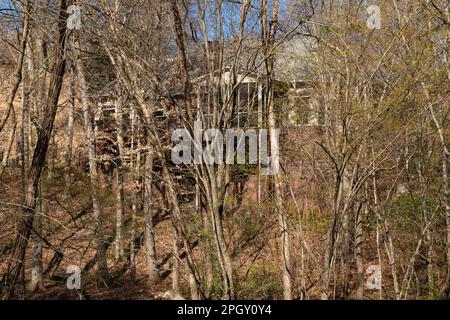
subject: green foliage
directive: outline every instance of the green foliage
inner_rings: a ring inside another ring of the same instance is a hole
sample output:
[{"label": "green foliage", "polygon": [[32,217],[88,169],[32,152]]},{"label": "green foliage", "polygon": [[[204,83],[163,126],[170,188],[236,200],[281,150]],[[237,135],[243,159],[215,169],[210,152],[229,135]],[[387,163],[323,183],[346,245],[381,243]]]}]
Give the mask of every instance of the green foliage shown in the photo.
[{"label": "green foliage", "polygon": [[238,290],[238,298],[243,299],[261,299],[266,300],[281,299],[283,290],[280,279],[279,280],[280,271],[272,266],[264,265],[253,265],[249,267],[246,275],[238,282],[241,284]]},{"label": "green foliage", "polygon": [[283,107],[288,101],[288,94],[290,87],[289,83],[279,82],[274,85],[274,106],[276,110],[281,110]]},{"label": "green foliage", "polygon": [[392,212],[392,222],[395,227],[401,229],[405,229],[409,227],[412,221],[416,222],[416,218],[420,218],[420,213],[417,209],[415,204],[413,198],[410,193],[404,193],[397,198],[394,202],[391,212]]},{"label": "green foliage", "polygon": [[327,233],[329,223],[331,220],[331,216],[332,215],[323,213],[321,214],[317,212],[312,209],[310,209],[308,213],[304,215],[303,224],[304,222],[304,227],[313,232]]},{"label": "green foliage", "polygon": [[327,26],[324,25],[320,27],[320,31],[326,34],[331,32],[338,33],[342,30],[338,27],[333,25]]},{"label": "green foliage", "polygon": [[[231,176],[232,176],[234,180],[240,180],[245,179],[249,176],[258,174],[258,166],[253,164],[249,164],[247,163],[245,164],[240,164],[232,165],[231,168]],[[237,159],[235,157],[235,163],[237,163]]]},{"label": "green foliage", "polygon": [[438,203],[439,199],[435,197],[436,191],[433,191],[433,194],[427,194],[422,204],[421,194],[417,191],[413,191],[412,193],[404,193],[398,196],[393,202],[389,210],[391,214],[390,220],[394,228],[399,230],[410,231],[415,229],[422,224],[419,223],[423,220],[423,207],[425,205],[430,215],[435,209],[439,207]]}]

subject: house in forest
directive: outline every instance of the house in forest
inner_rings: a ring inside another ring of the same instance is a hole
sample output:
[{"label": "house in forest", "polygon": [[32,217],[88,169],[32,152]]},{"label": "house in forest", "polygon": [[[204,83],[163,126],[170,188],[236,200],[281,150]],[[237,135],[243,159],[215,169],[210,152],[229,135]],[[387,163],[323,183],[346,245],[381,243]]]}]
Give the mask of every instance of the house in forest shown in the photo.
[{"label": "house in forest", "polygon": [[[96,83],[92,99],[96,106],[93,111],[98,164],[106,175],[110,175],[116,166],[131,166],[137,153],[144,153],[146,135],[138,118],[138,110],[131,101],[125,101],[120,93],[118,80],[112,80],[103,87],[99,86],[97,79],[92,79]],[[315,102],[310,98],[311,83],[308,79],[307,49],[310,44],[303,39],[293,39],[282,44],[277,50],[275,56],[275,108],[282,133],[303,128],[319,126],[319,121]],[[234,105],[234,112],[230,123],[232,127],[244,129],[260,129],[266,127],[264,114],[266,114],[265,98],[266,92],[266,81],[262,64],[254,70],[246,71],[242,67],[236,75],[228,64],[213,73],[222,84],[222,96],[231,95]],[[209,128],[213,126],[214,111],[208,94],[210,77],[200,68],[192,66],[192,88],[193,114],[196,119],[202,121],[203,128]],[[170,132],[182,126],[179,117],[180,110],[175,111],[171,105],[167,104],[154,111],[154,117],[157,121],[162,139],[170,146]],[[258,170],[255,166],[232,166],[232,180],[236,182],[248,180],[250,175],[254,175]],[[173,163],[172,169],[177,180],[187,182],[186,192],[192,187],[192,177],[187,177],[191,171]],[[177,104],[182,105],[184,98],[182,87],[175,82],[170,93]],[[79,163],[88,171],[88,162],[86,146],[80,146],[78,153]],[[169,150],[166,156],[167,160],[171,162]],[[230,83],[235,83],[235,87],[231,90]],[[157,162],[154,167],[159,168]],[[249,46],[254,44],[250,41]]]}]

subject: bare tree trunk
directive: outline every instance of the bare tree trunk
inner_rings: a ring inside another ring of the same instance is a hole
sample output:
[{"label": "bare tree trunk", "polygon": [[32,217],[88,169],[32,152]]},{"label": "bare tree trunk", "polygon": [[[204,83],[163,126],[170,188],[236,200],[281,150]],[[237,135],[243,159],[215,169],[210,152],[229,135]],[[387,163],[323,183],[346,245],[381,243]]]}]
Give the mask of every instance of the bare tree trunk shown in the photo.
[{"label": "bare tree trunk", "polygon": [[[445,212],[446,230],[447,260],[447,277],[446,282],[444,286],[441,291],[442,294],[446,296],[450,294],[450,209],[449,196],[450,198],[448,179],[448,169],[447,165],[448,161],[448,158],[450,154],[447,146],[444,132],[443,125],[440,124],[435,112],[434,109],[433,103],[431,103],[430,96],[428,90],[422,82],[422,86],[428,101],[428,105],[432,119],[436,127],[438,135],[442,150],[442,158],[441,162],[442,170],[442,182],[443,186],[442,191],[443,195],[442,204]],[[447,10],[448,13],[448,7]]]},{"label": "bare tree trunk", "polygon": [[447,160],[448,154],[444,143],[442,149],[442,169],[443,191],[443,204],[445,211],[446,223],[447,239],[447,282],[444,290],[444,294],[448,295],[450,292],[450,212],[449,195],[450,197],[448,182]]},{"label": "bare tree trunk", "polygon": [[[235,299],[234,277],[233,272],[233,268],[231,259],[228,247],[225,240],[224,231],[222,223],[221,216],[219,209],[216,204],[212,209],[213,229],[215,230],[215,234],[217,249],[219,253],[219,261],[223,270],[222,273],[224,278],[225,290],[225,298],[231,300]],[[219,203],[217,199],[214,203]]]},{"label": "bare tree trunk", "polygon": [[[7,147],[0,165],[0,178],[2,177],[4,169],[8,164],[9,157],[14,140],[17,126],[13,103],[23,77],[25,54],[27,47],[27,43],[29,31],[30,13],[30,6],[27,0],[24,5],[25,11],[24,9],[23,26],[22,35],[19,50],[20,48],[19,56],[16,68],[14,74],[15,77],[13,85],[8,95],[7,104],[7,108],[5,116],[0,123],[0,134],[7,122],[12,113],[12,122],[13,126],[10,132],[10,135],[8,139]],[[22,125],[24,123],[22,118]]]},{"label": "bare tree trunk", "polygon": [[123,110],[122,101],[120,98],[116,103],[116,112],[117,134],[118,154],[116,168],[115,172],[116,176],[116,228],[115,251],[114,253],[116,261],[122,259],[124,254],[123,241],[123,233],[122,229],[123,221],[123,177],[123,160],[124,150],[123,127]]},{"label": "bare tree trunk", "polygon": [[[212,251],[210,238],[208,235],[205,240],[204,251],[204,255],[206,279],[205,290],[204,289],[205,294],[205,298],[208,299],[211,293],[214,277],[213,271],[213,267],[211,259],[211,249]],[[210,228],[207,213],[203,208],[201,200],[200,188],[199,184],[198,177],[196,177],[195,200],[195,206],[196,212],[202,216],[203,225],[202,226],[205,233],[209,232]]]},{"label": "bare tree trunk", "polygon": [[[271,47],[275,45],[275,35],[277,30],[278,10],[279,0],[274,0],[272,10],[272,17],[269,29],[267,27],[267,1],[263,0],[261,5],[262,11],[262,30],[263,44],[267,57],[265,61],[267,81],[267,91],[266,104],[268,108],[268,126],[271,146],[276,144],[278,148],[278,138],[275,133],[276,127],[276,118],[274,106],[274,76],[273,72],[274,62],[273,56],[269,54]],[[283,205],[282,189],[283,189],[282,177],[280,171],[276,169],[273,177],[274,191],[274,199],[276,211],[278,215],[281,232],[281,253],[283,277],[283,291],[285,300],[292,300],[292,276],[291,272],[289,234],[287,217]],[[272,148],[272,152],[276,149]],[[272,157],[277,156],[272,154]]]},{"label": "bare tree trunk", "polygon": [[282,199],[281,188],[281,181],[280,177],[276,173],[274,182],[275,194],[275,206],[278,212],[279,216],[279,222],[281,230],[281,249],[283,277],[284,299],[287,300],[292,300],[292,276],[291,272],[290,251],[289,233],[287,220],[286,213],[284,212]]},{"label": "bare tree trunk", "polygon": [[[20,159],[21,165],[22,187],[23,201],[26,193],[26,187],[27,175],[29,167],[29,113],[29,72],[28,68],[30,65],[29,57],[24,59],[22,75],[23,75],[22,86],[22,122],[20,134]],[[26,56],[29,54],[29,46],[27,46],[25,52]]]},{"label": "bare tree trunk", "polygon": [[200,298],[199,296],[197,284],[196,284],[194,276],[190,273],[189,276],[189,280],[191,296],[191,300],[199,300]]},{"label": "bare tree trunk", "polygon": [[448,295],[450,291],[450,215],[449,194],[450,196],[448,182],[447,163],[447,159],[446,148],[443,144],[442,159],[442,169],[443,191],[443,205],[445,209],[446,224],[447,238],[447,282],[446,284],[447,288],[444,292]]},{"label": "bare tree trunk", "polygon": [[55,141],[55,135],[52,135],[49,145],[48,155],[48,159],[46,165],[46,177],[47,181],[51,181],[53,179],[54,175],[54,170],[55,166],[54,162],[57,155],[57,152],[58,146]]},{"label": "bare tree trunk", "polygon": [[39,194],[40,194],[38,202],[39,203],[38,207],[39,209],[37,213],[35,213],[33,223],[33,231],[31,235],[32,241],[32,266],[31,287],[31,291],[34,292],[43,289],[43,272],[42,249],[42,215],[45,210],[45,206],[44,201],[42,198],[42,189],[40,186],[39,190]]},{"label": "bare tree trunk", "polygon": [[172,178],[171,178],[167,163],[165,160],[164,156],[158,149],[158,157],[162,163],[162,172],[163,180],[165,184],[165,194],[167,198],[171,212],[172,210],[173,218],[173,223],[176,235],[174,238],[182,240],[183,244],[186,254],[186,258],[188,266],[188,273],[194,278],[198,289],[199,287],[199,281],[198,273],[196,267],[194,263],[193,256],[190,243],[186,232],[185,226],[183,225],[180,207]]},{"label": "bare tree trunk", "polygon": [[[282,185],[282,176],[278,171],[274,176],[274,198],[276,211],[278,215],[281,232],[281,252],[283,277],[284,300],[292,300],[292,280],[290,256],[289,228],[285,210],[283,206]],[[270,139],[272,145],[277,138],[274,137],[275,123],[275,116],[273,107],[273,103],[269,103],[269,111],[268,122]]]},{"label": "bare tree trunk", "polygon": [[130,264],[130,277],[133,284],[136,278],[136,261],[135,257],[136,255],[134,238],[135,240],[135,235],[137,208],[137,183],[138,183],[135,178],[133,181],[132,202],[131,218],[130,233],[130,254],[129,258]]},{"label": "bare tree trunk", "polygon": [[364,212],[367,217],[367,203],[363,203],[359,208],[356,213],[355,224],[355,248],[354,250],[355,254],[355,258],[357,270],[357,280],[356,299],[362,300],[364,296],[364,275],[363,256],[362,252],[363,236],[363,219],[361,210],[361,206],[364,206]]},{"label": "bare tree trunk", "polygon": [[[133,182],[132,197],[131,223],[130,230],[130,255],[129,259],[130,263],[130,267],[131,281],[134,282],[135,281],[136,273],[135,248],[134,243],[136,223],[138,192],[139,176],[138,178],[140,163],[140,146],[138,134],[138,129],[136,113],[133,107],[131,116],[132,134],[131,148],[133,153],[131,165],[133,174],[132,175]],[[134,153],[138,153],[135,158]]]},{"label": "bare tree trunk", "polygon": [[189,123],[193,123],[192,107],[191,92],[191,85],[190,76],[188,70],[188,63],[186,53],[186,49],[184,36],[183,25],[180,14],[178,6],[178,0],[170,0],[172,14],[174,19],[174,26],[176,38],[177,45],[179,49],[179,57],[181,68],[181,72],[184,90],[184,95],[185,109]]},{"label": "bare tree trunk", "polygon": [[13,116],[13,126],[11,129],[7,144],[7,147],[4,154],[3,155],[2,163],[0,165],[0,179],[2,176],[5,168],[7,167],[10,154],[15,138],[17,126],[17,122],[16,121],[15,116]]},{"label": "bare tree trunk", "polygon": [[[382,263],[381,249],[380,232],[380,228],[378,219],[376,219],[376,243],[378,262],[381,269]],[[383,295],[382,282],[381,284],[381,288],[379,291],[379,300],[383,300]],[[381,275],[381,279],[383,279],[382,274]],[[382,268],[381,271],[382,273]]]},{"label": "bare tree trunk", "polygon": [[180,294],[179,282],[180,266],[180,259],[177,240],[178,240],[177,233],[175,229],[174,229],[173,233],[172,248],[173,255],[172,274],[172,292],[176,294]]},{"label": "bare tree trunk", "polygon": [[70,69],[70,105],[68,121],[67,130],[67,148],[66,155],[64,172],[65,194],[67,196],[68,189],[70,185],[70,173],[72,161],[73,143],[73,127],[74,123],[75,103],[75,95],[76,97],[75,88],[75,80],[74,63],[73,60]]},{"label": "bare tree trunk", "polygon": [[[86,80],[84,72],[84,68],[81,61],[77,56],[75,64],[76,63],[77,76],[80,90],[82,105],[84,120],[84,125],[86,134],[88,151],[91,189],[91,195],[96,228],[95,229],[95,236],[97,255],[96,263],[97,265],[96,276],[107,284],[111,281],[107,265],[106,248],[104,244],[103,225],[101,209],[98,198],[99,180],[96,156],[96,140],[93,128],[93,121],[90,109],[90,102],[88,97]],[[75,46],[78,54],[80,51],[80,47],[77,40]]]},{"label": "bare tree trunk", "polygon": [[[423,161],[420,158],[417,170],[420,185],[421,193],[421,205],[423,217],[424,226],[426,227],[429,223],[429,218],[430,220],[427,204],[427,189],[426,182],[424,176],[425,170]],[[426,254],[427,271],[428,285],[429,296],[433,295],[433,286],[434,288],[433,279],[433,270],[432,253],[433,249],[432,238],[430,228],[426,228],[425,235],[425,243],[427,253]]]},{"label": "bare tree trunk", "polygon": [[58,31],[56,35],[54,63],[52,68],[49,89],[44,105],[46,105],[45,114],[34,152],[31,166],[28,177],[27,186],[27,192],[25,201],[17,230],[18,232],[14,243],[10,261],[4,276],[3,285],[3,296],[7,299],[11,298],[14,294],[16,284],[23,267],[26,248],[30,235],[32,227],[36,204],[36,196],[41,174],[45,161],[47,151],[53,128],[54,120],[56,115],[57,107],[65,69],[66,30],[67,6],[71,4],[71,0],[61,0],[61,4],[58,19]]},{"label": "bare tree trunk", "polygon": [[395,298],[396,300],[400,299],[400,289],[398,280],[396,264],[395,253],[392,236],[391,237],[388,220],[385,215],[379,207],[378,202],[378,190],[375,170],[372,176],[373,189],[374,203],[374,209],[378,220],[381,222],[384,235],[384,243],[387,254],[393,282]]},{"label": "bare tree trunk", "polygon": [[20,51],[18,61],[14,73],[14,81],[10,91],[8,94],[7,102],[6,111],[5,117],[1,120],[0,125],[0,132],[2,131],[11,113],[14,113],[14,108],[13,103],[20,84],[22,80],[23,68],[25,54],[28,36],[29,32],[30,12],[30,6],[29,1],[25,1],[24,6],[23,28],[19,48]]},{"label": "bare tree trunk", "polygon": [[147,265],[149,278],[149,283],[152,284],[159,282],[158,263],[156,256],[156,251],[154,234],[153,219],[153,211],[151,202],[152,194],[152,181],[153,159],[153,151],[151,147],[151,140],[149,136],[147,139],[147,145],[149,149],[146,154],[145,164],[144,179],[144,210],[145,228],[144,232],[145,236],[145,245],[147,261]]}]

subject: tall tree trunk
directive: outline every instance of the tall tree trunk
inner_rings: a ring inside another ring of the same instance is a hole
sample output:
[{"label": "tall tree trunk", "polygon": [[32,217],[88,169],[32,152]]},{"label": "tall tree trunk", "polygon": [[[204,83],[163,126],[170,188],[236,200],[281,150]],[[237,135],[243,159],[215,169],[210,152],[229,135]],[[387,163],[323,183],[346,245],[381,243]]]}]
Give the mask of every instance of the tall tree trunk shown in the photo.
[{"label": "tall tree trunk", "polygon": [[[270,27],[267,26],[267,1],[263,0],[261,5],[262,9],[262,33],[264,49],[267,57],[265,61],[267,81],[267,92],[266,103],[268,115],[268,126],[270,142],[272,148],[272,152],[277,152],[273,146],[274,145],[278,146],[278,137],[276,133],[276,117],[274,105],[274,57],[270,54],[271,47],[275,45],[275,37],[277,29],[278,12],[279,0],[274,0],[272,9],[272,13]],[[283,205],[283,198],[282,194],[283,186],[282,177],[280,171],[276,169],[273,176],[274,198],[275,209],[278,216],[281,233],[280,239],[282,268],[283,276],[283,291],[285,300],[292,300],[292,276],[291,272],[289,234],[287,218]],[[273,159],[278,155],[271,154]]]},{"label": "tall tree trunk", "polygon": [[419,158],[419,162],[417,170],[418,176],[421,192],[421,206],[423,217],[424,228],[426,228],[425,235],[425,240],[424,242],[426,249],[427,279],[428,281],[428,290],[430,297],[433,293],[434,282],[433,279],[433,269],[432,254],[433,248],[432,237],[431,233],[430,228],[427,228],[430,219],[428,207],[427,202],[427,188],[426,181],[424,176],[425,170],[425,165],[423,160]]},{"label": "tall tree trunk", "polygon": [[[380,234],[380,230],[379,221],[377,217],[376,222],[376,243],[378,262],[381,269],[380,272],[381,271],[382,273],[382,268],[381,268],[382,264],[381,247]],[[381,289],[379,291],[379,300],[383,300],[383,295],[382,282],[379,284],[381,285]],[[381,272],[381,279],[383,279],[382,274]]]},{"label": "tall tree trunk", "polygon": [[[132,128],[132,135],[131,148],[133,153],[131,165],[132,169],[132,177],[133,181],[132,183],[133,187],[132,192],[132,206],[131,215],[130,238],[130,257],[129,255],[130,267],[131,281],[134,282],[136,274],[135,248],[134,243],[136,223],[136,218],[138,207],[138,188],[139,182],[140,160],[140,145],[139,141],[137,119],[135,110],[133,107],[131,116]],[[133,154],[137,153],[136,158]]]},{"label": "tall tree trunk", "polygon": [[53,128],[61,88],[65,69],[66,30],[67,8],[72,2],[71,0],[61,0],[61,4],[58,19],[58,32],[57,30],[54,52],[54,61],[51,73],[51,77],[48,94],[44,103],[46,107],[45,114],[39,134],[34,152],[30,170],[28,175],[27,188],[27,192],[25,201],[17,230],[17,234],[11,254],[11,259],[8,265],[4,278],[3,297],[8,299],[13,296],[18,277],[22,270],[24,262],[26,248],[30,235],[32,227],[36,204],[36,197],[42,169],[45,163],[46,155]]},{"label": "tall tree trunk", "polygon": [[[92,116],[90,108],[90,102],[88,96],[86,80],[83,65],[79,57],[76,57],[76,64],[77,76],[80,90],[82,105],[84,120],[84,124],[87,141],[91,190],[91,196],[93,205],[93,209],[95,221],[95,238],[97,254],[96,265],[97,265],[96,276],[107,284],[111,281],[111,278],[108,269],[105,241],[103,231],[103,220],[98,196],[99,186],[99,179],[96,156],[96,138],[94,133]],[[77,39],[75,44],[75,48],[77,51],[77,55],[80,51],[80,46]]]},{"label": "tall tree trunk", "polygon": [[133,179],[132,203],[131,215],[130,234],[130,253],[129,257],[130,265],[130,278],[133,283],[135,282],[136,278],[136,256],[135,243],[134,241],[136,232],[135,231],[136,227],[137,205],[137,183],[138,183],[136,179]]},{"label": "tall tree trunk", "polygon": [[450,290],[450,208],[449,199],[450,193],[449,193],[447,161],[448,154],[446,149],[445,144],[443,144],[442,151],[442,169],[443,191],[443,206],[445,211],[446,223],[446,229],[447,237],[446,241],[447,249],[447,279],[446,288],[443,290],[445,295],[449,296]]},{"label": "tall tree trunk", "polygon": [[[30,100],[29,89],[29,70],[30,63],[29,58],[24,58],[22,76],[23,74],[22,87],[22,122],[20,134],[20,157],[21,167],[22,189],[22,196],[23,194],[22,202],[25,198],[26,190],[27,172],[29,168],[29,138],[28,134],[29,130],[29,104]],[[29,55],[30,50],[28,44],[25,51],[25,55]]]},{"label": "tall tree trunk", "polygon": [[123,162],[124,150],[123,127],[123,107],[122,102],[123,102],[120,98],[116,103],[116,112],[117,134],[118,154],[115,173],[116,175],[116,228],[115,251],[114,253],[116,261],[122,258],[124,253],[123,242],[123,233],[122,229],[123,221],[123,193],[124,195],[123,186]]},{"label": "tall tree trunk", "polygon": [[211,199],[208,207],[213,230],[216,248],[218,256],[218,261],[221,268],[223,280],[223,289],[225,293],[225,299],[231,300],[235,299],[235,293],[234,282],[233,267],[229,250],[225,239],[224,230],[222,223],[220,205],[221,201],[219,199],[217,189],[216,182],[212,181]]},{"label": "tall tree trunk", "polygon": [[387,218],[384,213],[379,206],[378,201],[378,190],[376,176],[376,171],[374,170],[372,177],[373,192],[374,204],[374,208],[378,221],[380,221],[384,235],[384,242],[385,248],[388,258],[389,264],[391,271],[392,278],[394,289],[394,294],[395,300],[400,299],[400,289],[397,272],[397,268],[393,240],[390,232],[389,225]]},{"label": "tall tree trunk", "polygon": [[2,161],[0,164],[0,178],[2,177],[4,170],[8,165],[9,157],[11,152],[12,146],[14,143],[15,137],[16,135],[17,123],[14,115],[13,118],[13,125],[11,129],[10,134],[8,138],[7,146],[5,151],[3,155]]},{"label": "tall tree trunk", "polygon": [[[209,299],[211,292],[214,278],[212,261],[211,254],[212,249],[211,244],[210,238],[208,235],[205,240],[204,249],[203,248],[204,253],[205,273],[206,273],[205,280],[206,280],[204,294],[205,292],[205,298]],[[198,177],[196,177],[195,198],[195,206],[196,212],[201,215],[203,224],[201,224],[206,235],[209,231],[211,229],[210,226],[207,213],[204,209],[202,204],[201,197],[199,181]]]},{"label": "tall tree trunk", "polygon": [[173,256],[172,271],[172,292],[175,294],[180,294],[179,278],[180,272],[180,257],[178,247],[178,238],[176,229],[174,228],[173,232],[172,247]]},{"label": "tall tree trunk", "polygon": [[[446,254],[447,262],[447,277],[446,282],[441,290],[441,294],[448,296],[450,293],[450,209],[449,196],[450,198],[448,179],[448,169],[447,165],[450,154],[447,145],[446,140],[446,136],[444,130],[444,125],[441,124],[438,119],[435,112],[433,103],[432,103],[429,91],[424,83],[422,83],[422,87],[426,97],[428,101],[428,106],[433,122],[436,127],[438,136],[441,146],[442,157],[441,161],[442,175],[441,173],[443,187],[442,188],[443,197],[442,201],[442,205],[444,209],[446,225],[446,242],[447,250]],[[447,12],[448,14],[448,8],[446,8]]]},{"label": "tall tree trunk", "polygon": [[43,272],[42,249],[42,217],[45,210],[45,205],[44,201],[42,197],[42,187],[39,188],[38,212],[34,216],[33,227],[33,231],[31,235],[32,241],[32,264],[31,287],[31,291],[34,292],[43,289]]},{"label": "tall tree trunk", "polygon": [[153,220],[153,210],[151,201],[152,197],[152,191],[153,151],[151,147],[151,140],[149,136],[147,139],[148,152],[147,150],[145,161],[144,182],[144,210],[145,228],[144,232],[145,236],[145,246],[147,261],[147,266],[149,278],[149,284],[154,284],[159,282],[158,263],[156,256],[156,250],[154,233]]},{"label": "tall tree trunk", "polygon": [[354,251],[355,255],[355,259],[357,270],[357,282],[356,297],[358,300],[362,300],[364,296],[364,275],[363,256],[362,252],[363,236],[363,220],[361,207],[364,206],[364,212],[367,217],[367,204],[365,203],[360,205],[359,209],[356,211],[355,224],[355,246]]},{"label": "tall tree trunk", "polygon": [[67,133],[67,148],[65,160],[64,176],[65,192],[65,196],[67,196],[69,185],[70,187],[70,173],[72,161],[73,145],[73,130],[74,124],[75,102],[76,93],[75,90],[75,72],[74,70],[75,68],[73,60],[70,67],[70,106],[68,118]]}]

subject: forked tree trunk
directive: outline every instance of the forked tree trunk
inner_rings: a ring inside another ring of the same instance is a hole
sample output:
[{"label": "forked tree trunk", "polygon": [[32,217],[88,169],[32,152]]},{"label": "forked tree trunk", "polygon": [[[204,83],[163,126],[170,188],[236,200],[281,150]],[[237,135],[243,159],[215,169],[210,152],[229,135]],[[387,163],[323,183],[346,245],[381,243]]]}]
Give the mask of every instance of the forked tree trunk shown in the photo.
[{"label": "forked tree trunk", "polygon": [[[235,299],[235,290],[234,283],[233,266],[228,246],[225,239],[224,230],[221,217],[223,213],[221,211],[223,200],[220,196],[218,183],[215,175],[210,173],[209,175],[210,183],[206,186],[204,186],[209,197],[207,205],[207,210],[211,223],[212,230],[217,253],[218,261],[221,270],[223,283],[224,299],[232,300]],[[214,174],[214,170],[210,170]]]}]

